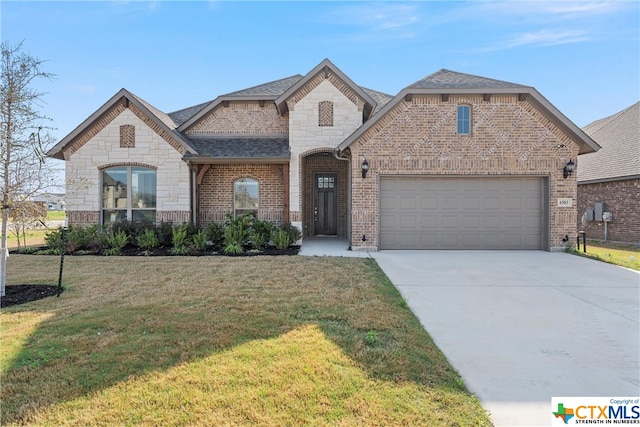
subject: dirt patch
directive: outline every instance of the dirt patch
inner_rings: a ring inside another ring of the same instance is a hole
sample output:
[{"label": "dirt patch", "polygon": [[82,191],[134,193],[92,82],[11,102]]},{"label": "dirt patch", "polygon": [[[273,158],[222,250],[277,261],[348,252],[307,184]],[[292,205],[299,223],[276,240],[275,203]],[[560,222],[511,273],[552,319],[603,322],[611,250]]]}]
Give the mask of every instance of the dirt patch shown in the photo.
[{"label": "dirt patch", "polygon": [[21,285],[5,285],[5,295],[0,300],[0,307],[7,307],[22,304],[28,302],[37,300],[52,296],[58,295],[59,292],[62,292],[63,288],[58,288],[58,286],[52,285],[40,285],[25,284]]}]

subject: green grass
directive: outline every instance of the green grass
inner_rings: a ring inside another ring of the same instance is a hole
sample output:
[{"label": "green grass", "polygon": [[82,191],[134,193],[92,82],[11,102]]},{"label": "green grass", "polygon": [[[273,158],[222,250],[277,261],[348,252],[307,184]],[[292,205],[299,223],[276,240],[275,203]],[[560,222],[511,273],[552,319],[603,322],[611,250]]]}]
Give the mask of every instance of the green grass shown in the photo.
[{"label": "green grass", "polygon": [[608,243],[597,241],[587,241],[587,253],[583,252],[582,245],[579,250],[573,249],[572,253],[613,264],[640,271],[640,246],[630,244]]},{"label": "green grass", "polygon": [[64,211],[47,211],[47,220],[51,221],[53,220],[64,221],[66,217],[66,212]]},{"label": "green grass", "polygon": [[[223,257],[136,257],[65,257],[63,295],[1,310],[2,328],[0,362],[2,411],[1,425],[365,425],[489,426],[488,417],[413,315],[401,297],[372,259],[284,257],[227,258]],[[8,265],[8,283],[56,283],[59,257],[11,255]]]}]

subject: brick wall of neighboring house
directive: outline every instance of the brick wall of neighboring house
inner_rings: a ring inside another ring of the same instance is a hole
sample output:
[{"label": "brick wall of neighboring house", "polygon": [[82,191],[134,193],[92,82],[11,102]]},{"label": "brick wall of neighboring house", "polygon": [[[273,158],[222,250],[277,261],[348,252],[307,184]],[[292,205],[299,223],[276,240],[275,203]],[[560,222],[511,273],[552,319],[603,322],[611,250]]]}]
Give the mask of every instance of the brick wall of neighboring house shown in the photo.
[{"label": "brick wall of neighboring house", "polygon": [[258,219],[279,223],[283,222],[284,206],[283,165],[271,164],[226,164],[222,165],[214,165],[205,173],[202,183],[199,187],[199,205],[198,220],[201,227],[212,221],[221,223],[225,221],[227,212],[233,212],[234,182],[242,178],[251,178],[257,180],[259,184],[259,202]]},{"label": "brick wall of neighboring house", "polygon": [[204,135],[221,134],[287,134],[289,124],[287,115],[281,116],[279,115],[273,102],[264,102],[262,107],[258,101],[247,101],[243,102],[233,101],[226,103],[222,103],[207,115],[200,120],[195,126],[187,130],[186,134],[200,134]]},{"label": "brick wall of neighboring house", "polygon": [[314,206],[314,189],[315,181],[314,177],[316,173],[337,173],[337,179],[338,202],[337,211],[337,235],[347,239],[347,218],[348,210],[347,206],[348,196],[348,162],[335,159],[332,150],[306,156],[303,162],[304,178],[303,207],[304,205],[303,224],[303,236],[306,237],[315,235]]},{"label": "brick wall of neighboring house", "polygon": [[[596,202],[605,202],[605,211],[612,212],[612,219],[607,226],[607,240],[612,241],[640,244],[640,179],[617,181],[578,185],[578,229],[583,230],[581,218],[588,208],[594,208]],[[588,239],[604,240],[604,221],[589,221],[585,230]]]},{"label": "brick wall of neighboring house", "polygon": [[[86,225],[99,223],[102,205],[101,170],[107,166],[126,165],[142,165],[157,169],[157,198],[156,203],[157,221],[173,218],[189,221],[191,216],[190,195],[190,171],[187,164],[182,160],[182,154],[173,141],[169,142],[158,133],[157,125],[140,118],[140,112],[131,103],[131,108],[126,108],[119,104],[106,114],[107,119],[100,120],[78,137],[78,141],[72,145],[70,153],[66,153],[66,182],[67,187],[66,204],[69,223],[73,225]],[[124,124],[135,126],[135,142],[132,146],[120,147],[121,128]]]},{"label": "brick wall of neighboring house", "polygon": [[[298,226],[302,226],[304,213],[303,196],[303,184],[304,172],[302,166],[305,156],[315,153],[320,149],[326,149],[330,150],[336,147],[362,124],[363,114],[363,101],[343,83],[332,74],[325,77],[324,73],[320,73],[312,79],[288,100],[289,116],[289,137],[291,152],[290,175],[290,199],[291,221]],[[320,126],[319,117],[320,102],[331,101],[333,108],[333,126]]]},{"label": "brick wall of neighboring house", "polygon": [[[566,246],[561,239],[566,235],[576,235],[576,174],[563,179],[562,170],[567,161],[577,157],[578,147],[527,101],[519,101],[517,96],[505,95],[492,95],[489,101],[484,101],[482,95],[474,96],[451,95],[445,102],[440,96],[414,95],[410,101],[402,101],[350,146],[352,154],[352,224],[351,239],[353,247],[379,247],[379,188],[381,175],[511,175],[548,177],[550,192],[549,245],[552,250]],[[460,103],[472,106],[472,135],[456,135],[457,107]],[[369,164],[369,174],[362,180],[360,164],[365,156]],[[557,207],[557,198],[572,198],[573,207]],[[362,234],[368,236],[367,243],[360,242]]]}]

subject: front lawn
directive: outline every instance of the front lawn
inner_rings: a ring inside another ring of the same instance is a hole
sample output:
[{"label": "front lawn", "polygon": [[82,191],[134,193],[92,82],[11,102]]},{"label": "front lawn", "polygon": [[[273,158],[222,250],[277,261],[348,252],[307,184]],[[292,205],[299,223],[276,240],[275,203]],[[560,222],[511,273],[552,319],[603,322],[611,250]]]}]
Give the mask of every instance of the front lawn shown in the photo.
[{"label": "front lawn", "polygon": [[[233,258],[223,257],[65,257],[64,294],[1,310],[1,425],[337,425],[382,425],[473,426],[490,425],[487,415],[431,340],[390,282],[372,259],[283,257]],[[59,256],[11,255],[8,264],[8,284],[56,284]]]},{"label": "front lawn", "polygon": [[573,248],[572,252],[578,255],[583,256],[640,271],[640,249],[637,245],[616,243],[596,241],[587,241],[587,251],[585,254],[582,245],[579,250]]}]

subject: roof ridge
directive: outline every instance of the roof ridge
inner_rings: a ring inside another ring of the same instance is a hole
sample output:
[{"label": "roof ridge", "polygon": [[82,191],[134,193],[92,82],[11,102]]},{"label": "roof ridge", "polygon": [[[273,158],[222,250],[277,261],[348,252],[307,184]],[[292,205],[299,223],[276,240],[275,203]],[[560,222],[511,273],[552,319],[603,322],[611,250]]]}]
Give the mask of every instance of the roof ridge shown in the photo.
[{"label": "roof ridge", "polygon": [[406,87],[409,89],[432,88],[459,88],[463,89],[472,88],[510,87],[517,88],[528,88],[532,87],[507,81],[477,75],[450,70],[442,67],[441,69],[421,79]]},{"label": "roof ridge", "polygon": [[240,93],[244,92],[248,92],[255,89],[272,85],[276,83],[285,81],[287,80],[296,78],[298,80],[304,77],[298,73],[294,75],[274,80],[256,85],[246,88],[227,93],[219,96],[233,96]]}]

